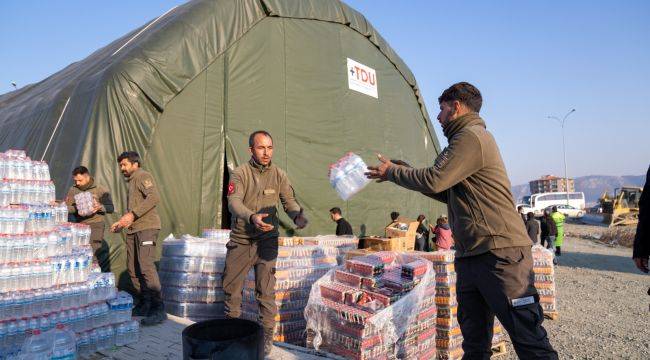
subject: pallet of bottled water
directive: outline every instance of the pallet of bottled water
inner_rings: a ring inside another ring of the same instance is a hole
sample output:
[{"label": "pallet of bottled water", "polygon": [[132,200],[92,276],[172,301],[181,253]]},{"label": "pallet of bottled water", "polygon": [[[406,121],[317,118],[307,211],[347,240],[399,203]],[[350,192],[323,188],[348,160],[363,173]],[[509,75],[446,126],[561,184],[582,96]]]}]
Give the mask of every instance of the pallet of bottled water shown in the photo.
[{"label": "pallet of bottled water", "polygon": [[[79,349],[90,352],[127,341],[136,338],[138,329],[131,321],[132,298],[126,293],[117,293],[113,273],[100,273],[90,246],[90,229],[88,225],[67,223],[67,206],[54,200],[54,184],[50,181],[48,164],[29,160],[24,151],[11,150],[0,154],[0,245],[0,359],[24,358],[28,359],[53,358],[68,359],[70,338],[79,343]],[[50,340],[52,347],[42,346]]]},{"label": "pallet of bottled water", "polygon": [[170,235],[163,243],[163,253],[160,263],[160,269],[159,273],[162,287],[162,294],[167,312],[174,315],[195,320],[202,320],[222,317],[224,312],[224,294],[222,288],[222,274],[225,267],[226,245],[230,238],[230,230],[218,229],[204,229],[201,238],[185,235],[177,239]]}]

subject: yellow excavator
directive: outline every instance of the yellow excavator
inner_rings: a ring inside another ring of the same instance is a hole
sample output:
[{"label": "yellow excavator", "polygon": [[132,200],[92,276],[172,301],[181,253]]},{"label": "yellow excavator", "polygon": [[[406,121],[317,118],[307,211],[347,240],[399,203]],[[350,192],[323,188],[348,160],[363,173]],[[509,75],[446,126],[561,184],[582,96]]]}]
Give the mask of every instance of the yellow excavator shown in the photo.
[{"label": "yellow excavator", "polygon": [[610,197],[606,191],[599,200],[602,208],[603,218],[603,223],[611,226],[609,227],[623,225],[634,225],[638,223],[639,203],[642,191],[642,187],[635,187],[625,186],[627,187],[616,188],[614,192],[614,196]]}]

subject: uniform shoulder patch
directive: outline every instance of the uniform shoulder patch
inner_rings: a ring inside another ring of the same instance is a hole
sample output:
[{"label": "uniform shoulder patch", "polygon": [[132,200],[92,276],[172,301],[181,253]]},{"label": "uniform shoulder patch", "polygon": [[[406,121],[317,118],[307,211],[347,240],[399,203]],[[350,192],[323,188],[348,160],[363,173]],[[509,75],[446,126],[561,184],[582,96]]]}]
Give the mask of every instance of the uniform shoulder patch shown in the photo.
[{"label": "uniform shoulder patch", "polygon": [[228,195],[232,195],[235,191],[235,186],[234,182],[230,181],[232,182],[229,182],[228,187]]},{"label": "uniform shoulder patch", "polygon": [[151,179],[146,179],[143,181],[143,185],[145,189],[149,189],[149,188],[153,187],[153,183]]},{"label": "uniform shoulder patch", "polygon": [[447,146],[438,156],[435,161],[434,166],[435,169],[439,171],[446,165],[449,160],[449,150]]}]

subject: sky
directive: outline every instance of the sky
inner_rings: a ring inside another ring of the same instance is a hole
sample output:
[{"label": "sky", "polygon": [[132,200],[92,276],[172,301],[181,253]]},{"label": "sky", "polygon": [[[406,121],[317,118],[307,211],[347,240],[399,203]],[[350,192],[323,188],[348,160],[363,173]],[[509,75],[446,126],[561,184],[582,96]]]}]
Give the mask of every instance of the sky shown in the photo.
[{"label": "sky", "polygon": [[[565,128],[568,177],[592,175],[644,175],[650,163],[650,113],[646,109],[650,100],[650,1],[474,1],[452,2],[433,1],[347,0],[347,4],[361,12],[389,43],[414,73],[420,87],[441,144],[447,144],[436,118],[438,111],[437,98],[444,89],[457,81],[467,81],[477,86],[484,96],[481,114],[498,143],[512,183],[521,184],[545,174],[564,175],[562,128],[548,116],[564,117],[572,108],[577,110],[566,119]],[[184,1],[166,0],[129,1],[61,0],[1,0],[0,5],[0,94],[12,91],[12,80],[19,87],[39,81],[163,13]]]}]

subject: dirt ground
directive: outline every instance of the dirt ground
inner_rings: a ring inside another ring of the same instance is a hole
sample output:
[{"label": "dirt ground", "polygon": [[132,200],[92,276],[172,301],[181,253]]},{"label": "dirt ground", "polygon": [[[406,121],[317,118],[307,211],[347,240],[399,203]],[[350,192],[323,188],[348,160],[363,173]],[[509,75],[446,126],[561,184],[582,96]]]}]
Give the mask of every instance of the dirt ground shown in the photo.
[{"label": "dirt ground", "polygon": [[[650,282],[650,276],[643,274],[635,268],[631,259],[632,252],[630,248],[602,243],[601,239],[608,229],[603,226],[579,224],[566,224],[566,231],[570,236],[565,239],[563,249],[556,271],[556,280],[559,320],[544,320],[544,326],[549,333],[550,341],[562,359],[650,359],[650,297],[647,293]],[[512,347],[508,343],[508,355],[499,359],[517,359]]]}]

